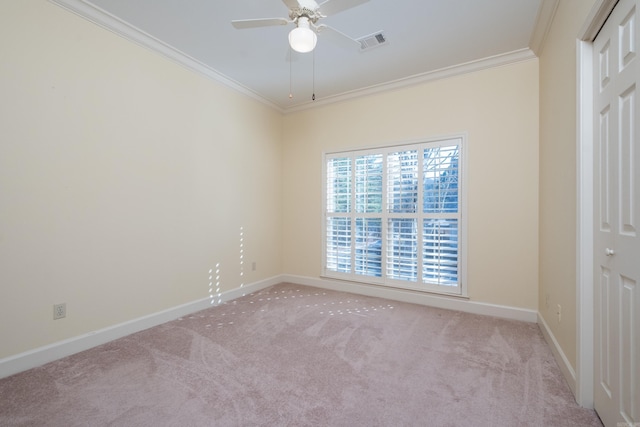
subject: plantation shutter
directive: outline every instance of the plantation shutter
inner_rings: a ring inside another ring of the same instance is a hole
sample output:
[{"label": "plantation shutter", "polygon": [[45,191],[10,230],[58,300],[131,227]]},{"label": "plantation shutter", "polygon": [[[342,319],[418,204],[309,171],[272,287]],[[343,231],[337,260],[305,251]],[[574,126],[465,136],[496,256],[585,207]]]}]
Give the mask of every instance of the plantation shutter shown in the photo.
[{"label": "plantation shutter", "polygon": [[323,274],[332,277],[405,288],[457,294],[463,294],[461,244],[464,229],[461,211],[462,201],[460,183],[463,149],[463,138],[358,151],[326,154],[324,166],[324,195]]}]

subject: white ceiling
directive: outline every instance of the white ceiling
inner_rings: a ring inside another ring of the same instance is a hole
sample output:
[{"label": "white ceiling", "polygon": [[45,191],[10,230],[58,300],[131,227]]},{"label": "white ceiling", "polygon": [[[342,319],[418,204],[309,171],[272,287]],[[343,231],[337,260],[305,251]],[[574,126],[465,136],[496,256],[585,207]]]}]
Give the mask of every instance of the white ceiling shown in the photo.
[{"label": "white ceiling", "polygon": [[452,67],[493,61],[506,62],[533,56],[530,45],[543,0],[372,0],[320,21],[356,39],[382,30],[388,43],[364,52],[340,44],[321,33],[314,53],[292,55],[286,38],[293,25],[237,30],[230,23],[236,19],[288,17],[288,9],[281,0],[51,0],[138,42],[162,52],[191,62],[191,68],[201,69],[285,112],[314,105],[311,98],[315,91],[316,104],[414,82]]}]

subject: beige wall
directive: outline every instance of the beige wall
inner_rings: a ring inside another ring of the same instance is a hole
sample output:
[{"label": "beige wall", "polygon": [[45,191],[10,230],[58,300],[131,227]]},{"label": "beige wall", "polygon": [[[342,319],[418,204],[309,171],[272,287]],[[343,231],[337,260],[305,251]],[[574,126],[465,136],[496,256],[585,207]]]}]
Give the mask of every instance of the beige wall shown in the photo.
[{"label": "beige wall", "polygon": [[283,207],[284,229],[283,246],[284,272],[318,278],[321,268],[322,152],[381,145],[463,133],[468,135],[468,293],[472,300],[536,310],[538,300],[538,59],[428,83],[288,115],[284,118]]},{"label": "beige wall", "polygon": [[[546,321],[571,365],[576,368],[576,228],[577,224],[576,197],[577,192],[576,165],[577,152],[576,139],[576,42],[579,31],[596,0],[561,0],[549,32],[546,38],[540,58],[540,256],[540,276],[539,311]],[[558,303],[562,308],[562,321],[558,322],[556,312]]]},{"label": "beige wall", "polygon": [[[321,169],[323,152],[382,145],[466,133],[468,146],[468,292],[473,301],[541,310],[573,364],[575,353],[575,35],[593,1],[562,0],[540,61],[532,60],[282,116],[259,103],[190,72],[44,0],[3,1],[0,12],[0,250],[0,358],[203,298],[208,295],[208,268],[221,263],[223,291],[282,273],[319,277],[321,266]],[[239,276],[240,227],[244,228],[245,261],[257,261],[258,271]],[[546,293],[552,304],[563,304],[563,323],[557,326],[545,306]],[[51,305],[62,301],[68,304],[68,318],[53,322]]]},{"label": "beige wall", "polygon": [[[281,161],[282,115],[246,97],[199,76],[44,0],[2,1],[0,13],[0,358],[8,356],[209,296],[208,269],[220,262],[222,291],[281,273]],[[240,277],[240,227],[244,227],[245,260],[257,262],[257,272],[245,267],[245,277]],[[52,321],[52,304],[67,302],[67,319]]]}]

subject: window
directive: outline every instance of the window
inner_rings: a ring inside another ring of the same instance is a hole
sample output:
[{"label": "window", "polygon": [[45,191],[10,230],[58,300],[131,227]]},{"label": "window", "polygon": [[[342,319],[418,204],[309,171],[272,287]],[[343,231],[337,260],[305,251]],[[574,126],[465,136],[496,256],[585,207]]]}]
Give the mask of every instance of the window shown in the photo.
[{"label": "window", "polygon": [[464,203],[462,183],[463,138],[455,138],[446,140],[360,151],[325,154],[324,168],[323,275],[330,277],[374,283],[405,288],[453,294],[464,294],[462,245],[464,233],[462,210]]}]

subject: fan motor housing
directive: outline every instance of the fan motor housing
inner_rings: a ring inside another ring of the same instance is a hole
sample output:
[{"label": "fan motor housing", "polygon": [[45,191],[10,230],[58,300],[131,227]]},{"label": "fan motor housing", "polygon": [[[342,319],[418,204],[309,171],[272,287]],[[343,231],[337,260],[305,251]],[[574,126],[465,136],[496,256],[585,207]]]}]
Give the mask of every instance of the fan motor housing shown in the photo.
[{"label": "fan motor housing", "polygon": [[318,10],[312,10],[305,7],[292,9],[291,8],[289,16],[295,23],[301,17],[307,17],[311,23],[316,24],[318,20],[322,17]]}]

